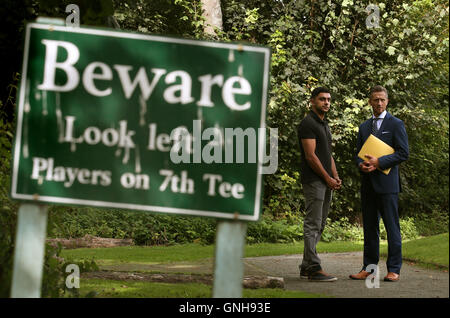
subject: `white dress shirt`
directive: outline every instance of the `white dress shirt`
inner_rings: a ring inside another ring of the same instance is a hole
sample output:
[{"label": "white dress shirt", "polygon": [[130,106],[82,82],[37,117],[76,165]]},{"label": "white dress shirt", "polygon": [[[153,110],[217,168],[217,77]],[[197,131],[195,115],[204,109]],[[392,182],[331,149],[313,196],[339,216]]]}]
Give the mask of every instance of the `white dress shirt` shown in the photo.
[{"label": "white dress shirt", "polygon": [[384,119],[386,115],[387,111],[386,110],[384,111],[377,117],[375,117],[373,114],[373,118],[377,118],[379,119],[376,122],[377,126],[377,130],[379,130]]}]

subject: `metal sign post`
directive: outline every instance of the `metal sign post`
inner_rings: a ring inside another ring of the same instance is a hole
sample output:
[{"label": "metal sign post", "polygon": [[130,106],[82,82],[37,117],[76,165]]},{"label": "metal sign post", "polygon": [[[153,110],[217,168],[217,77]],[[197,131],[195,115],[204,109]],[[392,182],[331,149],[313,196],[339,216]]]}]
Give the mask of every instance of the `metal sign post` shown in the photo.
[{"label": "metal sign post", "polygon": [[11,293],[11,298],[39,298],[41,294],[41,287],[44,261],[45,245],[47,222],[47,207],[43,205],[31,204],[21,204],[18,213],[18,221],[15,244],[14,260]]},{"label": "metal sign post", "polygon": [[217,227],[214,272],[213,298],[238,298],[242,297],[242,292],[244,269],[243,261],[247,223],[242,221],[236,221],[221,220]]},{"label": "metal sign post", "polygon": [[[48,208],[46,205],[33,203],[23,203],[19,205],[15,244],[12,281],[10,294],[11,298],[40,298],[44,264],[45,248],[45,242],[47,234],[47,226]],[[47,18],[43,18],[39,17],[37,22],[58,25],[64,25],[63,19]]]}]

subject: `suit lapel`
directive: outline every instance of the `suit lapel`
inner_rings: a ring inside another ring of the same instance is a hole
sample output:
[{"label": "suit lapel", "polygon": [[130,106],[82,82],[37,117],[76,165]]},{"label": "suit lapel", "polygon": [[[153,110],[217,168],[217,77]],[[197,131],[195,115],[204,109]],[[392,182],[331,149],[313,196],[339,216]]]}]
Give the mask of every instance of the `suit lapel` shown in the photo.
[{"label": "suit lapel", "polygon": [[364,128],[363,141],[364,139],[364,143],[365,141],[370,135],[372,131],[372,119],[368,119],[370,120],[367,120]]}]

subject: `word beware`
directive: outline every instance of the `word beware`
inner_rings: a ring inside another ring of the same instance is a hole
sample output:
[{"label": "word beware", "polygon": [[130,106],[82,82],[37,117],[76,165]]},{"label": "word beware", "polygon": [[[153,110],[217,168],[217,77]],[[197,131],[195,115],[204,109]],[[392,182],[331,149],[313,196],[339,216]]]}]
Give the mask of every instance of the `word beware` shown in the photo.
[{"label": "word beware", "polygon": [[[81,77],[83,87],[89,94],[99,97],[107,96],[112,94],[112,86],[101,89],[96,86],[96,81],[112,81],[114,77],[112,69],[117,73],[126,99],[130,99],[138,85],[140,89],[142,98],[146,101],[150,98],[157,84],[164,78],[164,83],[170,85],[164,90],[163,97],[168,104],[186,104],[194,102],[192,94],[192,79],[189,73],[179,69],[168,73],[166,69],[158,68],[151,68],[152,77],[150,80],[145,66],[140,66],[133,80],[130,75],[133,68],[131,65],[124,65],[116,64],[111,67],[101,61],[93,61],[85,67]],[[80,81],[80,74],[75,66],[80,57],[80,52],[77,46],[71,42],[43,39],[41,42],[46,48],[43,80],[38,89],[47,91],[68,92],[76,89]],[[250,101],[239,104],[235,95],[250,95],[252,91],[251,85],[248,80],[241,76],[233,76],[226,79],[222,74],[206,74],[197,78],[201,82],[200,97],[196,104],[203,107],[215,107],[214,103],[211,99],[212,91],[214,86],[221,87],[221,94],[224,104],[234,111],[244,111],[251,107]],[[55,80],[57,70],[63,71],[67,78],[66,82],[60,86]],[[58,62],[58,53],[65,49],[67,58],[63,62]]]}]

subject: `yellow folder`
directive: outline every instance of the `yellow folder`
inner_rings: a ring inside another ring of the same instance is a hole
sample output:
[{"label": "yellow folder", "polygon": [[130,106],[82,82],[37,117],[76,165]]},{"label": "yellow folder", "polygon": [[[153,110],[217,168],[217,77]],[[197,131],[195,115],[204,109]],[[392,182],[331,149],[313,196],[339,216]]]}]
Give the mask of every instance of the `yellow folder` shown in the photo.
[{"label": "yellow folder", "polygon": [[[386,155],[392,154],[395,152],[393,148],[372,134],[367,138],[358,155],[358,157],[364,160],[368,159],[363,155],[367,154],[379,158]],[[391,168],[384,170],[378,169],[388,176]]]}]

